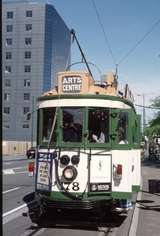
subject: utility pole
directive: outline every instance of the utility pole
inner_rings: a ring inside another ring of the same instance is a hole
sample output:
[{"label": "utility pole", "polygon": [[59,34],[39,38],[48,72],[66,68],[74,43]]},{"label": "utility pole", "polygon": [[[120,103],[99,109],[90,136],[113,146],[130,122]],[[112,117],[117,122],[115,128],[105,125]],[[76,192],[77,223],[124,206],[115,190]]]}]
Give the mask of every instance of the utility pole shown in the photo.
[{"label": "utility pole", "polygon": [[145,94],[144,93],[142,94],[138,94],[136,95],[142,97],[142,105],[143,109],[142,116],[143,123],[142,124],[142,132],[144,136],[144,133],[146,125],[146,120],[145,107]]}]

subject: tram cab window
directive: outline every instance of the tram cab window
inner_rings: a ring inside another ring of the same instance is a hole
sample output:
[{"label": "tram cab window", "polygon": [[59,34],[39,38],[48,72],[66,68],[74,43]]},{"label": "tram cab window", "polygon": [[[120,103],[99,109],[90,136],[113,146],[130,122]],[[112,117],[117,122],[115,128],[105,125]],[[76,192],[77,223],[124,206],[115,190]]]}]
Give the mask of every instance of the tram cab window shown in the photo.
[{"label": "tram cab window", "polygon": [[[52,127],[54,119],[55,119],[55,108],[46,108],[44,109],[43,110],[42,117],[43,123],[42,128],[43,126],[42,131],[42,141],[44,142],[48,142],[50,137]],[[51,140],[51,142],[56,142],[56,133],[55,129],[56,127],[56,123],[55,121],[55,125]]]},{"label": "tram cab window", "polygon": [[63,124],[62,141],[65,142],[81,142],[82,140],[82,134],[83,120],[83,116],[82,109],[80,108],[63,108],[62,112]]},{"label": "tram cab window", "polygon": [[92,143],[92,142],[97,143],[105,143],[109,142],[109,110],[102,108],[92,108],[94,109],[89,109],[88,122],[88,126],[89,134],[88,141]]},{"label": "tram cab window", "polygon": [[132,140],[133,144],[138,144],[138,125],[136,120],[135,119],[134,125],[132,127]]},{"label": "tram cab window", "polygon": [[128,144],[128,113],[124,112],[121,112],[118,117],[118,123],[116,131],[117,131],[117,140],[118,144]]}]

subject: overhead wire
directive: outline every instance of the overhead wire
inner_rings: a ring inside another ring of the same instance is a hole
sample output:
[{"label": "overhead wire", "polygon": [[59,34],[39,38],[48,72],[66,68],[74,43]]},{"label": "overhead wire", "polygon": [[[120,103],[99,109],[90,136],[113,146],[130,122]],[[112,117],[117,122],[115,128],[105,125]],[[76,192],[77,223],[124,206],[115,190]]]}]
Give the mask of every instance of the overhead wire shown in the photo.
[{"label": "overhead wire", "polygon": [[135,104],[135,106],[149,109],[160,110],[160,107],[146,106]]},{"label": "overhead wire", "polygon": [[147,32],[143,35],[129,51],[120,59],[118,63],[116,61],[115,57],[113,53],[113,51],[109,42],[106,32],[102,23],[102,21],[96,5],[94,0],[91,0],[92,3],[98,20],[100,26],[104,35],[105,41],[110,54],[112,58],[114,65],[115,63],[116,69],[117,71],[118,66],[124,62],[135,50],[148,36],[148,35],[152,33],[154,29],[158,26],[160,22],[160,18],[155,22]]},{"label": "overhead wire", "polygon": [[118,65],[122,64],[123,61],[127,59],[126,58],[130,56],[141,43],[146,39],[148,35],[152,33],[154,29],[158,26],[160,22],[160,17],[151,27],[141,38],[142,39],[139,39],[135,45],[120,59]]},{"label": "overhead wire", "polygon": [[94,0],[91,0],[92,3],[97,17],[98,21],[103,33],[106,44],[108,49],[113,61],[114,64],[117,68],[117,65],[115,57],[113,53],[113,51],[109,42],[109,40],[103,25],[101,19],[100,15],[97,8]]}]

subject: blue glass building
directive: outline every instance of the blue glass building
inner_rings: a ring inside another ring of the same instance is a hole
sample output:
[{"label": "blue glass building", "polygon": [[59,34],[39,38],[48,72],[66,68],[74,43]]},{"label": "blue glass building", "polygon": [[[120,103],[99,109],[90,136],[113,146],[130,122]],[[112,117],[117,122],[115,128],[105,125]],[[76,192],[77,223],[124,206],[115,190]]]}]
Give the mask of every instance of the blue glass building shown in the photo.
[{"label": "blue glass building", "polygon": [[[3,140],[12,143],[15,151],[22,148],[16,147],[16,142],[28,143],[36,140],[36,113],[32,111],[36,110],[36,98],[44,92],[53,88],[56,83],[56,76],[57,72],[62,71],[70,64],[71,48],[70,31],[61,17],[57,12],[53,5],[41,0],[34,1],[28,0],[21,1],[17,0],[6,0],[2,2],[2,32],[3,54]],[[30,121],[26,120],[27,113],[33,112],[33,115]]]}]

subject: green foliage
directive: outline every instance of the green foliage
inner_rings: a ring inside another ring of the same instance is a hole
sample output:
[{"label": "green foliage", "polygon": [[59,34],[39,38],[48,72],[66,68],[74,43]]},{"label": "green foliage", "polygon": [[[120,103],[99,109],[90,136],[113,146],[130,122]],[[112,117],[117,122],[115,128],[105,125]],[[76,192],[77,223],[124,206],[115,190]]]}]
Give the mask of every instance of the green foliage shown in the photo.
[{"label": "green foliage", "polygon": [[146,128],[145,133],[147,136],[158,135],[156,134],[160,135],[160,111],[158,111],[158,109],[160,110],[160,96],[156,97],[153,101],[152,99],[152,107],[157,108],[157,112],[156,113],[154,117],[149,123],[149,127]]}]

